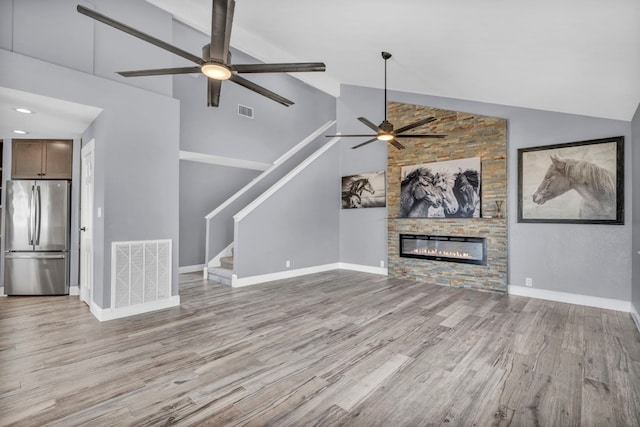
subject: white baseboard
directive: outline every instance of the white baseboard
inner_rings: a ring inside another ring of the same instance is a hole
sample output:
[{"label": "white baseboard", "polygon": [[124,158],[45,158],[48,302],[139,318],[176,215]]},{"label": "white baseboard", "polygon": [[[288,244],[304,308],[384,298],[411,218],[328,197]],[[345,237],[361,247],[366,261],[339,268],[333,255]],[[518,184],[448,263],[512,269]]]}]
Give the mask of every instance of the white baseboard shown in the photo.
[{"label": "white baseboard", "polygon": [[99,307],[92,300],[90,308],[91,313],[100,321],[106,321],[142,314],[168,308],[180,306],[180,296],[176,295],[169,298],[170,299],[165,300],[142,304],[130,307],[126,307],[121,309],[113,309],[109,308],[103,309]]},{"label": "white baseboard", "polygon": [[518,286],[508,286],[508,293],[512,295],[523,296],[554,301],[580,305],[612,310],[626,312],[631,312],[631,303],[628,301],[599,297],[590,296],[568,293]]},{"label": "white baseboard", "polygon": [[236,275],[232,275],[232,287],[242,287],[278,280],[323,272],[337,269],[341,269],[357,271],[381,275],[387,275],[387,269],[362,265],[343,263],[332,263],[323,265],[310,267],[267,274],[240,278]]},{"label": "white baseboard", "polygon": [[239,278],[234,273],[232,276],[232,287],[243,287],[277,280],[286,279],[299,276],[323,272],[332,270],[339,269],[339,263],[329,264],[292,270],[288,270],[274,273]]},{"label": "white baseboard", "polygon": [[631,305],[631,309],[630,313],[632,317],[639,332],[640,332],[640,315],[636,307],[632,304]]},{"label": "white baseboard", "polygon": [[339,268],[342,269],[355,271],[368,273],[387,276],[388,274],[388,270],[387,268],[362,265],[346,263],[339,263]]},{"label": "white baseboard", "polygon": [[179,274],[198,272],[204,271],[203,270],[205,266],[204,264],[198,264],[200,265],[195,265],[179,267]]}]

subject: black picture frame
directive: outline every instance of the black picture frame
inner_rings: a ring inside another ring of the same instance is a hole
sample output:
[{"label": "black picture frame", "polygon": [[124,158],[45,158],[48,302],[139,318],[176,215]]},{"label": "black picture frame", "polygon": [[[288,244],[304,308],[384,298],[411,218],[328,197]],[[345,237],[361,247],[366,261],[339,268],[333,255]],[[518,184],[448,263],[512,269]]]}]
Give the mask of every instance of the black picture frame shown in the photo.
[{"label": "black picture frame", "polygon": [[518,149],[518,223],[608,224],[624,225],[624,136],[614,137]]}]

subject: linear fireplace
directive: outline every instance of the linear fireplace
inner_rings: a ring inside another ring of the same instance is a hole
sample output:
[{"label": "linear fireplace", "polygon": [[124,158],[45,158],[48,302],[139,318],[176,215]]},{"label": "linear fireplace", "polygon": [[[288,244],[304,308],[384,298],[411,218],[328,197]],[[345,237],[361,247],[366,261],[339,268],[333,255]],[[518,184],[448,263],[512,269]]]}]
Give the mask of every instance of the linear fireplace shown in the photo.
[{"label": "linear fireplace", "polygon": [[399,238],[400,240],[400,257],[414,258],[441,261],[445,261],[470,264],[486,265],[487,261],[486,254],[486,239],[475,237],[447,236],[422,235],[408,234],[400,234]]}]

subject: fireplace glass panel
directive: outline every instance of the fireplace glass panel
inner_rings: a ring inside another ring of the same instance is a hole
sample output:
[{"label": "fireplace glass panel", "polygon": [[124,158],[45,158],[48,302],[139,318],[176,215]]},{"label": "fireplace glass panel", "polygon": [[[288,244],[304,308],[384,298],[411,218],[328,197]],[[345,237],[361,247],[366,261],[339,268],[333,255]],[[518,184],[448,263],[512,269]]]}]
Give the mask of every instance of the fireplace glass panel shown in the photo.
[{"label": "fireplace glass panel", "polygon": [[486,265],[486,238],[453,236],[411,235],[400,234],[400,256],[403,257],[474,264]]}]

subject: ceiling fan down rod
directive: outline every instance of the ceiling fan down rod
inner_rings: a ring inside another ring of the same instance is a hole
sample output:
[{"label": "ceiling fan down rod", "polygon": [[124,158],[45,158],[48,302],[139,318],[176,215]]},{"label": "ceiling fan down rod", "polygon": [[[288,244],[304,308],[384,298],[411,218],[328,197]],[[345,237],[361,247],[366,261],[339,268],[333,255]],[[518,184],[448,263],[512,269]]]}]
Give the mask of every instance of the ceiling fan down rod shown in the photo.
[{"label": "ceiling fan down rod", "polygon": [[384,81],[384,120],[386,123],[387,119],[387,61],[392,55],[388,52],[382,51],[381,54],[385,62]]}]

